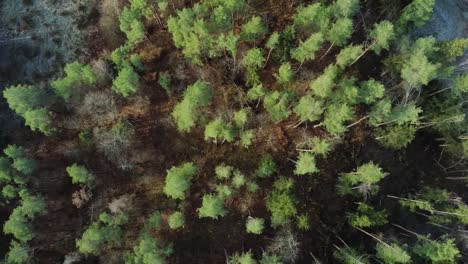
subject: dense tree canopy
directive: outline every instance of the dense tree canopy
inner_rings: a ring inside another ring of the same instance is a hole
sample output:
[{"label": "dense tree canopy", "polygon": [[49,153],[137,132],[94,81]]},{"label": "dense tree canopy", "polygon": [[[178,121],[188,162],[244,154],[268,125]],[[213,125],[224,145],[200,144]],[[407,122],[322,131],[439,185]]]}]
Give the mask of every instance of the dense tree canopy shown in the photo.
[{"label": "dense tree canopy", "polygon": [[[129,264],[190,263],[276,264],[283,263],[333,263],[359,264],[380,263],[465,263],[463,228],[468,222],[468,207],[463,189],[468,164],[467,113],[468,76],[457,60],[467,51],[468,38],[441,40],[446,32],[431,33],[429,28],[415,30],[433,17],[434,0],[361,1],[357,0],[285,1],[212,0],[187,1],[131,0],[96,3],[75,1],[64,10],[54,10],[59,1],[48,1],[47,24],[36,19],[42,6],[36,1],[19,1],[14,5],[8,5],[21,23],[5,26],[14,33],[18,58],[23,62],[17,75],[32,74],[24,80],[14,78],[17,65],[6,72],[3,96],[10,107],[32,131],[42,132],[46,137],[22,130],[9,111],[2,115],[4,156],[0,156],[0,204],[11,213],[2,227],[11,242],[2,264],[67,262],[100,260]],[[30,32],[38,26],[58,29],[44,46],[40,35]],[[60,37],[62,27],[81,33],[80,38]],[[63,73],[54,64],[64,64],[74,56],[80,60],[66,64]],[[22,41],[35,41],[38,46],[30,50]],[[33,71],[38,56],[44,70]],[[64,255],[75,245],[77,254]]]},{"label": "dense tree canopy", "polygon": [[95,176],[91,173],[84,166],[78,165],[76,163],[72,165],[67,167],[66,170],[68,174],[72,179],[72,183],[77,184],[81,184],[90,186],[91,185],[92,185],[95,180]]},{"label": "dense tree canopy", "polygon": [[198,81],[193,84],[187,87],[183,97],[182,101],[177,104],[172,112],[172,116],[176,122],[178,129],[183,132],[188,132],[194,126],[199,116],[198,110],[203,107],[207,106],[210,102],[213,96],[213,92],[206,82],[202,81]]},{"label": "dense tree canopy", "polygon": [[187,162],[178,166],[174,166],[170,169],[167,172],[164,189],[164,193],[169,197],[176,199],[185,199],[185,191],[189,189],[191,185],[191,181],[193,177],[197,172],[197,167],[192,163]]},{"label": "dense tree canopy", "polygon": [[371,162],[365,164],[358,167],[355,172],[346,173],[341,175],[338,180],[337,187],[338,194],[343,195],[349,194],[357,196],[363,195],[374,194],[378,191],[378,186],[375,185],[382,179],[388,175],[377,165]]},{"label": "dense tree canopy", "polygon": [[220,217],[224,216],[227,212],[224,208],[223,201],[221,198],[213,194],[205,194],[202,199],[202,206],[197,210],[200,218],[208,217],[210,218],[217,219]]}]

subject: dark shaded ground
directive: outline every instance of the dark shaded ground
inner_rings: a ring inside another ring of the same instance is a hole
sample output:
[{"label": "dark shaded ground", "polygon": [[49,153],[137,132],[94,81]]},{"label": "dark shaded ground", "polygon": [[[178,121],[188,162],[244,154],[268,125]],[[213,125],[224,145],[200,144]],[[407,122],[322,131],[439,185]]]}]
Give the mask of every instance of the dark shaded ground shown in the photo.
[{"label": "dark shaded ground", "polygon": [[[460,189],[456,184],[444,180],[445,175],[434,161],[440,153],[435,135],[422,132],[406,151],[395,152],[384,149],[369,136],[369,128],[363,123],[352,128],[343,142],[338,144],[328,159],[319,159],[317,163],[321,171],[318,175],[301,177],[293,176],[294,164],[287,159],[297,159],[296,144],[302,141],[304,136],[324,135],[323,129],[304,125],[296,129],[289,128],[295,121],[294,117],[278,124],[264,122],[252,148],[247,150],[230,144],[213,144],[204,141],[201,126],[186,134],[179,134],[170,120],[170,112],[186,86],[203,76],[218,90],[214,103],[204,114],[210,118],[217,115],[217,107],[239,107],[241,100],[233,84],[243,83],[241,72],[233,74],[233,81],[223,79],[222,74],[231,75],[223,63],[209,62],[210,67],[198,69],[183,62],[182,55],[173,47],[169,32],[152,23],[148,27],[149,39],[138,46],[136,50],[149,56],[143,58],[147,69],[142,77],[143,83],[139,93],[149,99],[149,110],[141,114],[134,110],[134,106],[120,102],[121,114],[125,115],[136,130],[136,139],[132,144],[131,154],[139,158],[134,170],[130,172],[120,171],[99,152],[81,148],[76,137],[78,131],[65,131],[55,137],[47,138],[27,132],[25,137],[8,137],[4,142],[28,143],[33,155],[41,164],[40,171],[31,184],[31,189],[43,195],[47,202],[47,214],[34,220],[34,229],[37,235],[30,245],[35,249],[36,263],[62,263],[65,255],[76,250],[75,239],[79,238],[87,225],[96,219],[97,215],[106,209],[109,202],[123,194],[134,194],[130,223],[124,226],[125,238],[121,247],[104,250],[104,257],[131,249],[146,217],[156,210],[161,210],[164,218],[180,205],[186,212],[187,224],[182,231],[174,232],[165,227],[158,233],[159,239],[173,242],[175,252],[168,263],[225,263],[225,255],[251,249],[258,257],[278,231],[268,228],[262,236],[247,234],[243,225],[248,215],[270,219],[264,204],[264,198],[271,188],[272,182],[279,176],[293,177],[296,181],[295,195],[299,202],[298,213],[307,213],[311,220],[311,231],[297,233],[301,246],[301,256],[297,263],[312,263],[311,253],[325,263],[333,263],[332,254],[336,245],[341,245],[340,237],[351,245],[360,245],[361,239],[369,239],[363,234],[349,228],[344,214],[356,207],[353,200],[336,196],[335,185],[339,173],[351,171],[361,164],[372,160],[391,174],[381,182],[381,193],[370,202],[388,208],[392,213],[391,221],[415,230],[426,228],[418,224],[419,219],[396,213],[396,202],[385,195],[401,195],[416,190],[424,184]],[[213,191],[215,167],[222,162],[234,166],[252,178],[262,153],[271,154],[279,166],[279,174],[269,179],[258,180],[260,191],[251,197],[242,192],[226,202],[229,213],[219,220],[198,219],[196,209],[200,207],[202,195]],[[166,170],[185,161],[192,161],[201,167],[185,202],[179,205],[161,193]],[[65,172],[65,167],[75,162],[87,165],[98,178],[91,203],[77,210],[72,204],[71,195],[78,188],[72,185]],[[279,29],[289,22],[297,1],[252,1],[251,5],[259,14],[268,16],[269,27]],[[350,73],[366,72],[357,78],[362,79],[380,76],[379,56],[369,55],[350,69]],[[169,71],[178,77],[173,81],[177,93],[169,99],[156,83],[160,72]],[[321,63],[305,63],[303,69],[307,72],[321,72],[334,58],[338,49],[333,49]],[[379,1],[367,1],[363,15],[368,26],[381,16],[376,11]],[[99,38],[101,32],[95,32],[93,56],[105,49],[105,41]],[[275,63],[271,62],[261,76],[271,76],[264,81],[267,86],[274,86],[271,73],[276,72]],[[364,37],[361,18],[355,21],[360,25],[354,36],[354,42],[361,43]],[[98,258],[90,257],[82,263],[99,263]],[[249,210],[240,210],[242,204],[250,204]],[[222,92],[230,96],[227,101]],[[321,56],[328,46],[316,56]],[[77,153],[69,154],[70,149]]]}]

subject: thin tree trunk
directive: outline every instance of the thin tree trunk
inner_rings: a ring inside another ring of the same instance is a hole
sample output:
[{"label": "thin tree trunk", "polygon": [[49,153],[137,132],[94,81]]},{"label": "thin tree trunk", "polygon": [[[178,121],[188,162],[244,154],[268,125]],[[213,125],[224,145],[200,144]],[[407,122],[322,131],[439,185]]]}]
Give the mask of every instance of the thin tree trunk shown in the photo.
[{"label": "thin tree trunk", "polygon": [[320,61],[329,53],[334,46],[335,42],[333,42],[325,53],[323,56],[322,54],[322,57],[318,60]]},{"label": "thin tree trunk", "polygon": [[376,43],[375,41],[374,43],[369,46],[369,47],[364,50],[362,54],[357,57],[349,66],[351,66],[355,63],[369,51]]},{"label": "thin tree trunk", "polygon": [[298,72],[301,68],[303,64],[305,61],[306,60],[302,60],[302,61],[299,67],[296,72]]},{"label": "thin tree trunk", "polygon": [[347,128],[350,128],[358,124],[368,118],[369,118],[369,115],[365,116],[357,121],[347,126]]},{"label": "thin tree trunk", "polygon": [[429,95],[429,97],[433,96],[442,92],[450,89],[452,87],[449,87],[445,88],[436,92],[433,93]]},{"label": "thin tree trunk", "polygon": [[264,69],[267,65],[272,52],[273,48],[270,48],[265,62],[264,67]]},{"label": "thin tree trunk", "polygon": [[368,235],[378,241],[389,247],[391,247],[390,245],[380,239],[376,236],[358,227],[353,227],[364,233],[367,235]]}]

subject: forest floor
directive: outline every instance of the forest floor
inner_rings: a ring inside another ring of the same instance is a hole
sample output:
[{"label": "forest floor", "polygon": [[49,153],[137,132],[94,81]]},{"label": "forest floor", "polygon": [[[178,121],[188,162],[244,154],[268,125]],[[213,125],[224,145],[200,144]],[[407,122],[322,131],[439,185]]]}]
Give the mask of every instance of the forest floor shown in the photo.
[{"label": "forest floor", "polygon": [[[156,210],[162,210],[164,219],[168,216],[163,212],[181,206],[186,213],[186,227],[181,231],[175,232],[165,229],[159,231],[160,239],[172,242],[177,253],[169,259],[169,263],[224,263],[226,255],[252,248],[258,254],[274,237],[276,230],[268,228],[262,237],[247,234],[243,226],[246,217],[254,212],[256,217],[270,218],[263,199],[271,189],[273,179],[259,180],[260,190],[252,194],[240,193],[227,200],[225,204],[230,213],[218,221],[197,218],[196,209],[200,207],[202,194],[211,192],[214,185],[214,168],[222,163],[234,166],[250,177],[257,167],[262,153],[269,153],[279,165],[278,175],[289,176],[294,169],[293,161],[297,155],[297,145],[312,136],[325,133],[323,129],[302,125],[295,129],[296,118],[292,117],[277,124],[259,118],[253,121],[260,129],[251,148],[247,149],[231,144],[215,144],[204,141],[202,125],[187,134],[180,134],[171,120],[170,114],[183,89],[201,77],[208,81],[217,92],[206,115],[216,115],[219,109],[242,104],[242,96],[238,96],[240,74],[225,72],[225,67],[211,62],[202,71],[185,63],[181,53],[173,46],[171,37],[165,28],[152,24],[147,26],[148,38],[137,47],[139,54],[148,54],[143,58],[145,69],[139,93],[147,104],[141,104],[139,100],[119,102],[119,115],[126,118],[136,130],[129,155],[135,166],[131,172],[119,170],[98,151],[81,146],[75,133],[65,131],[56,137],[47,138],[35,135],[29,146],[33,155],[40,163],[40,172],[32,183],[33,190],[43,194],[47,202],[47,213],[33,221],[37,235],[32,243],[38,263],[63,263],[63,256],[75,251],[75,240],[81,236],[85,226],[92,222],[114,200],[125,195],[131,198],[130,223],[124,226],[125,238],[122,246],[105,252],[101,260],[132,248],[146,217]],[[319,175],[296,178],[296,197],[300,205],[298,212],[309,214],[311,230],[299,233],[302,251],[299,263],[312,263],[312,254],[327,263],[332,263],[332,254],[340,239],[357,242],[356,236],[363,235],[349,229],[344,218],[345,213],[353,206],[352,202],[336,195],[335,189],[337,176],[341,173],[353,170],[357,165],[372,160],[392,175],[382,181],[381,188],[385,194],[397,194],[417,188],[422,178],[433,180],[438,187],[448,183],[442,181],[446,175],[437,162],[440,152],[436,135],[422,133],[404,152],[393,152],[380,146],[369,134],[369,128],[362,123],[351,128],[344,140],[335,142],[336,146],[328,158],[316,161],[321,171]],[[178,204],[166,198],[162,191],[166,170],[185,161],[194,161],[200,170],[184,203]],[[72,194],[79,188],[71,184],[64,168],[74,162],[86,164],[98,177],[91,201],[79,209],[72,204]],[[253,3],[259,15],[268,14],[269,25],[273,30],[282,27],[289,21],[296,6],[295,1],[282,0]],[[320,63],[305,63],[295,89],[299,94],[305,90],[312,75],[323,70],[334,57],[334,50]],[[89,38],[90,58],[112,49],[104,33],[98,30]],[[176,94],[169,98],[156,84],[160,73],[165,71],[175,73]],[[378,56],[367,56],[364,60],[354,66],[369,75],[358,78],[369,78],[379,73]],[[266,86],[275,87],[272,73],[278,71],[271,63],[261,73]],[[378,18],[364,12],[362,22],[370,24]],[[105,263],[90,257],[82,263]],[[369,6],[364,9],[371,12],[376,1],[367,1]],[[390,209],[395,201],[379,197],[373,197],[388,202]],[[323,55],[328,47],[324,47],[317,56]]]}]

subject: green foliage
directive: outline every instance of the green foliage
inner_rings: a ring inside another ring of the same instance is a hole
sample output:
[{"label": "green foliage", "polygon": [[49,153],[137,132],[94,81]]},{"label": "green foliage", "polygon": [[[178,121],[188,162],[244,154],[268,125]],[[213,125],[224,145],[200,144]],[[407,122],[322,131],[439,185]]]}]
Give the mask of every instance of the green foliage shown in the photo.
[{"label": "green foliage", "polygon": [[213,96],[213,92],[206,82],[202,81],[198,81],[188,87],[184,94],[182,101],[177,104],[172,112],[172,116],[176,122],[179,131],[183,132],[187,132],[191,130],[197,120],[199,116],[199,112],[200,108],[205,107],[210,103]]},{"label": "green foliage", "polygon": [[89,186],[92,186],[95,180],[95,176],[86,169],[86,167],[75,164],[72,165],[67,167],[66,170],[68,174],[72,179],[72,183],[77,184],[81,184]]},{"label": "green foliage", "polygon": [[47,103],[47,97],[45,91],[34,87],[29,85],[19,85],[15,86],[10,86],[6,88],[3,92],[3,96],[6,100],[10,108],[20,115],[24,115],[28,111],[42,107]]},{"label": "green foliage", "polygon": [[414,23],[418,27],[423,26],[432,16],[433,8],[436,0],[413,0],[410,4],[405,7],[399,19],[399,24],[405,26],[409,23]]},{"label": "green foliage", "polygon": [[218,45],[221,47],[224,47],[231,55],[234,59],[235,58],[237,57],[237,48],[240,38],[239,36],[235,35],[231,32],[230,32],[226,35],[220,35],[222,36],[226,36],[221,39],[222,40],[222,44]]},{"label": "green foliage", "polygon": [[282,264],[280,257],[279,257],[275,255],[271,255],[265,252],[263,252],[262,255],[262,257],[259,263],[262,264]]},{"label": "green foliage", "polygon": [[352,105],[358,104],[359,102],[359,89],[357,85],[356,84],[356,78],[354,77],[347,78],[345,77],[340,80],[330,97],[334,103],[342,103]]},{"label": "green foliage", "polygon": [[202,207],[198,209],[197,209],[199,217],[200,218],[211,217],[209,218],[218,219],[221,215],[221,217],[225,215],[226,214],[226,210],[224,208],[223,200],[219,197],[213,194],[206,194],[203,196],[202,203]]},{"label": "green foliage", "polygon": [[401,200],[400,203],[403,207],[405,207],[414,212],[415,211],[419,209],[420,210],[425,210],[431,212],[431,213],[434,212],[434,209],[432,205],[429,201],[421,200]]},{"label": "green foliage", "polygon": [[33,238],[32,229],[28,219],[32,219],[38,214],[42,214],[45,210],[45,204],[42,198],[35,196],[31,195],[25,190],[21,190],[19,194],[22,200],[20,206],[14,209],[8,220],[5,223],[3,229],[5,234],[12,234],[18,241],[23,242],[27,242]]},{"label": "green foliage", "polygon": [[[182,48],[183,54],[195,64],[201,65],[201,58],[202,54],[206,54],[208,52],[204,49],[202,50],[203,45],[199,35],[205,36],[208,35],[206,22],[202,20],[196,20],[196,16],[192,9],[185,8],[177,11],[177,17],[172,16],[167,20],[168,29],[172,34],[174,43],[177,48]],[[195,23],[197,23],[197,29],[201,32],[197,33],[195,30]]]},{"label": "green foliage", "polygon": [[329,7],[321,3],[314,3],[307,6],[303,6],[298,8],[296,13],[293,18],[293,22],[295,27],[301,30],[309,32],[314,31],[324,32],[328,29],[330,22],[331,11]]},{"label": "green foliage", "polygon": [[329,142],[327,140],[319,138],[320,137],[313,137],[310,141],[310,142],[312,146],[312,153],[326,157],[330,151],[331,150],[331,146]]},{"label": "green foliage", "polygon": [[390,149],[398,150],[403,149],[409,145],[414,139],[418,128],[414,125],[393,125],[382,128],[376,128],[374,133],[378,141],[384,146]]},{"label": "green foliage", "polygon": [[21,208],[17,206],[13,211],[9,218],[5,223],[3,227],[4,234],[11,234],[16,239],[21,242],[25,242],[29,241],[33,238],[32,229],[28,220],[23,213]]},{"label": "green foliage", "polygon": [[248,192],[255,193],[259,190],[260,186],[259,188],[258,184],[252,181],[250,181],[246,183],[246,188]]},{"label": "green foliage", "polygon": [[300,122],[307,122],[305,121],[313,122],[319,120],[324,110],[324,104],[322,100],[316,98],[309,94],[305,95],[306,96],[301,97],[297,105],[295,106],[294,111],[299,117]]},{"label": "green foliage", "polygon": [[261,160],[258,168],[255,172],[256,175],[261,178],[266,178],[271,176],[275,173],[277,172],[277,166],[273,159],[270,155],[264,155]]},{"label": "green foliage", "polygon": [[158,211],[154,211],[149,217],[145,224],[145,229],[150,231],[151,230],[157,229],[160,227],[161,223],[161,213]]},{"label": "green foliage", "polygon": [[353,248],[347,247],[345,248],[339,248],[334,252],[333,256],[339,261],[344,264],[369,264],[369,256],[361,253],[355,249]]},{"label": "green foliage", "polygon": [[168,221],[169,227],[172,229],[176,229],[183,228],[185,224],[185,218],[182,212],[178,211],[173,213],[169,216]]},{"label": "green foliage", "polygon": [[[13,177],[13,171],[12,166],[9,159],[7,157],[1,156],[0,157],[0,183],[6,183],[11,182],[11,181]],[[6,148],[13,146],[11,145]]]},{"label": "green foliage", "polygon": [[84,130],[86,131],[81,131],[78,136],[79,140],[81,144],[89,146],[93,144],[93,134],[91,130]]},{"label": "green foliage", "polygon": [[364,203],[359,203],[356,212],[350,213],[347,214],[348,220],[350,225],[354,227],[363,228],[378,226],[384,225],[388,223],[387,219],[388,215],[385,211],[386,210],[378,211],[371,206]]},{"label": "green foliage", "polygon": [[17,188],[12,185],[8,184],[3,187],[2,192],[3,197],[7,200],[10,200],[16,198],[18,196],[18,192]]},{"label": "green foliage", "polygon": [[76,240],[76,245],[80,253],[87,255],[97,255],[101,252],[101,247],[105,244],[119,244],[122,233],[120,226],[124,224],[128,221],[128,216],[124,213],[112,216],[106,213],[102,213],[104,214],[99,215],[99,220],[91,224],[85,231],[80,239]]},{"label": "green foliage", "polygon": [[271,215],[271,224],[273,228],[283,225],[288,223],[292,217],[296,216],[297,212],[295,205],[296,201],[291,193],[292,181],[281,178],[275,182],[275,187],[267,197],[266,200],[266,208],[270,211]]},{"label": "green foliage", "polygon": [[323,74],[310,83],[310,88],[313,90],[314,94],[322,98],[326,98],[329,97],[332,92],[333,87],[335,86],[335,82],[339,72],[338,68],[334,65],[330,65],[324,70]]},{"label": "green foliage", "polygon": [[191,180],[196,173],[197,173],[198,169],[192,162],[182,163],[180,166],[174,166],[170,168],[167,172],[164,189],[164,193],[169,197],[175,199],[185,199],[185,191],[189,189],[191,185]]},{"label": "green foliage", "polygon": [[304,214],[302,214],[297,217],[297,227],[299,230],[306,231],[310,230],[310,226],[309,219],[308,215]]},{"label": "green foliage", "polygon": [[252,145],[252,141],[255,136],[255,130],[251,129],[250,130],[240,131],[239,135],[240,141],[240,143],[243,147],[248,148]]},{"label": "green foliage", "polygon": [[438,241],[430,240],[429,238],[421,237],[417,244],[413,248],[414,253],[427,261],[429,261],[432,263],[456,263],[456,261],[460,256],[460,252],[454,242],[456,241],[453,239],[443,239],[443,241]]},{"label": "green foliage", "polygon": [[416,103],[407,103],[409,104],[405,104],[397,105],[392,111],[390,119],[394,122],[399,125],[410,124],[416,124],[418,123],[419,115],[422,111],[423,110],[419,107],[414,104]]},{"label": "green foliage", "polygon": [[452,223],[455,225],[468,223],[468,206],[462,202],[453,202],[453,198],[450,198],[455,194],[450,194],[447,190],[425,187],[418,196],[409,195],[409,199],[401,199],[400,204],[411,211],[416,212],[419,210],[423,210],[429,212],[430,214],[429,218],[432,223],[448,225]]},{"label": "green foliage", "polygon": [[348,194],[356,196],[362,195],[375,194],[378,190],[378,186],[375,185],[382,179],[388,175],[388,173],[383,172],[382,169],[371,161],[358,167],[356,171],[348,173],[343,174],[338,178],[337,189],[339,195],[343,196]]},{"label": "green foliage", "polygon": [[53,81],[51,85],[57,95],[63,98],[67,103],[73,95],[74,97],[77,93],[76,86],[91,86],[96,84],[97,78],[92,69],[90,65],[81,64],[78,62],[74,62],[66,65],[64,70],[66,75],[64,78]]},{"label": "green foliage", "polygon": [[169,256],[172,252],[172,247],[170,246],[162,247],[155,238],[150,235],[145,235],[140,238],[138,245],[133,248],[133,252],[128,252],[124,257],[125,264],[161,264],[166,263],[165,258]]},{"label": "green foliage", "polygon": [[401,76],[404,81],[411,87],[417,87],[421,85],[427,85],[431,80],[435,78],[438,73],[439,67],[440,69],[440,64],[432,64],[424,54],[422,51],[417,51],[411,55],[408,60],[404,61],[403,66],[401,70]]},{"label": "green foliage", "polygon": [[216,192],[219,197],[223,199],[230,197],[233,193],[233,191],[231,187],[227,185],[223,184],[225,185],[217,185],[216,188]]},{"label": "green foliage", "polygon": [[122,68],[119,71],[118,75],[113,81],[112,89],[124,97],[127,97],[137,91],[139,86],[139,78],[138,74],[134,71],[133,67],[130,63],[126,62],[122,64]]},{"label": "green foliage", "polygon": [[334,2],[332,9],[333,10],[333,14],[337,17],[342,17],[349,18],[353,16],[359,11],[360,7],[360,0],[338,0]]},{"label": "green foliage", "polygon": [[[11,170],[12,168],[19,172],[23,175],[31,175],[37,168],[37,162],[34,160],[26,157],[25,150],[23,147],[15,145],[8,145],[4,150],[5,155],[14,160],[12,165],[8,160],[4,159],[2,161],[3,172],[8,174],[3,176],[6,178],[11,178],[12,172]],[[20,179],[17,176],[14,180]]]},{"label": "green foliage", "polygon": [[31,175],[35,170],[36,172],[37,166],[38,166],[36,161],[32,159],[24,157],[20,157],[22,158],[16,158],[13,163],[13,168],[19,172],[24,175]]},{"label": "green foliage", "polygon": [[352,63],[363,53],[363,49],[362,45],[354,45],[350,44],[344,48],[340,51],[336,58],[336,63],[340,68],[344,68]]},{"label": "green foliage", "polygon": [[124,45],[114,50],[111,54],[111,60],[120,68],[126,63],[128,63],[128,60],[129,54],[131,50],[131,46],[127,44]]},{"label": "green foliage", "polygon": [[[392,109],[391,102],[387,97],[375,104],[371,109],[369,116],[369,123],[374,126],[386,124],[393,125],[386,128],[377,128],[375,131],[378,136],[378,139],[382,141],[384,145],[397,149],[404,147],[411,142],[417,129],[416,125],[419,123],[419,114],[423,111],[413,103],[404,104],[398,105]],[[403,141],[399,142],[401,138]]]},{"label": "green foliage", "polygon": [[453,77],[452,82],[453,80],[452,84],[451,95],[455,97],[456,98],[460,98],[460,99],[468,93],[468,74],[464,73],[466,74],[460,74]]},{"label": "green foliage", "polygon": [[265,45],[267,47],[265,48],[271,49],[271,50],[276,48],[277,47],[279,43],[280,35],[279,33],[275,31],[270,36]]},{"label": "green foliage", "polygon": [[32,219],[36,216],[44,213],[46,209],[46,205],[44,200],[41,196],[31,195],[26,189],[22,189],[24,190],[19,191],[19,195],[21,198],[21,205],[22,206],[15,208],[19,210],[21,214],[28,218]]},{"label": "green foliage", "polygon": [[295,169],[294,174],[298,175],[313,174],[319,172],[319,170],[316,166],[315,160],[315,156],[311,153],[307,152],[301,152],[298,159],[296,163],[296,167]]},{"label": "green foliage", "polygon": [[268,30],[264,24],[263,23],[260,17],[256,16],[253,16],[249,21],[242,26],[242,31],[241,35],[243,39],[249,41],[253,41],[257,39],[262,37],[267,34]]},{"label": "green foliage", "polygon": [[289,104],[294,97],[294,93],[290,92],[273,91],[267,94],[264,98],[264,107],[269,114],[273,122],[277,123],[287,118],[291,113],[290,109]]},{"label": "green foliage", "polygon": [[248,233],[257,234],[262,234],[263,231],[265,226],[264,219],[260,218],[256,218],[250,217],[247,220],[246,225],[246,229]]},{"label": "green foliage", "polygon": [[[221,55],[224,48],[235,58],[237,50],[237,44],[240,38],[231,32],[233,22],[231,21],[235,14],[243,11],[246,5],[245,1],[235,0],[230,1],[218,1],[207,3],[197,4],[190,8],[179,9],[176,16],[172,16],[168,19],[167,23],[169,31],[172,35],[175,46],[182,49],[183,54],[195,64],[202,65],[202,58],[206,56],[213,58]],[[253,19],[251,22],[244,25],[245,34],[242,37],[253,37],[263,33],[257,19]]]},{"label": "green foliage", "polygon": [[256,85],[260,84],[260,82],[258,74],[257,75],[258,70],[262,68],[265,62],[265,59],[262,50],[258,48],[253,48],[249,50],[248,50],[242,60],[241,64],[246,68],[247,74],[247,83],[250,84]]},{"label": "green foliage", "polygon": [[217,166],[216,165],[215,171],[216,177],[219,179],[223,179],[227,180],[227,179],[231,178],[234,169],[232,166],[228,166],[223,163]]},{"label": "green foliage", "polygon": [[161,87],[165,90],[168,95],[171,95],[172,93],[171,85],[172,81],[171,75],[169,73],[165,72],[160,74],[158,82]]},{"label": "green foliage", "polygon": [[250,109],[251,108],[243,108],[238,111],[234,113],[233,121],[236,126],[237,127],[242,128],[247,124],[250,114],[251,114]]},{"label": "green foliage", "polygon": [[352,34],[353,30],[353,23],[351,19],[347,18],[340,18],[336,20],[336,22],[332,24],[330,29],[325,36],[327,40],[335,45],[340,46],[340,47],[346,45]]},{"label": "green foliage", "polygon": [[373,41],[372,48],[372,50],[378,54],[383,50],[385,50],[389,49],[391,42],[394,40],[395,36],[394,27],[392,23],[386,20],[384,20],[374,25],[374,28],[370,31],[369,36]]},{"label": "green foliage", "polygon": [[278,43],[275,49],[274,57],[278,60],[283,62],[288,61],[291,59],[291,50],[295,48],[296,46],[296,27],[293,25],[287,25],[279,34],[279,38]]},{"label": "green foliage", "polygon": [[129,59],[130,62],[133,67],[140,71],[144,70],[144,66],[142,61],[140,55],[136,54],[132,54]]},{"label": "green foliage", "polygon": [[18,146],[14,144],[13,145],[9,145],[3,150],[5,155],[14,160],[15,159],[21,158],[25,156],[25,150],[22,146]]},{"label": "green foliage", "polygon": [[280,66],[279,71],[279,73],[274,75],[279,85],[286,87],[290,84],[294,76],[294,74],[291,68],[291,67],[290,63],[284,63]]},{"label": "green foliage", "polygon": [[120,240],[121,232],[120,228],[116,227],[106,226],[101,226],[97,223],[92,223],[85,231],[80,239],[76,241],[76,245],[79,251],[80,252],[87,255],[98,255],[101,249],[100,249],[102,245],[108,242],[116,243]]},{"label": "green foliage", "polygon": [[223,163],[223,164],[218,165],[215,169],[215,173],[217,178],[220,179],[229,179],[232,175],[234,169],[232,166],[228,166]]},{"label": "green foliage", "polygon": [[282,177],[282,176],[274,182],[273,185],[276,190],[283,191],[290,191],[294,186],[294,180],[290,178]]},{"label": "green foliage", "polygon": [[315,57],[316,52],[319,51],[324,41],[324,38],[322,33],[313,33],[309,38],[302,42],[301,42],[299,46],[291,51],[291,57],[300,62],[303,62],[307,60],[313,60]]},{"label": "green foliage", "polygon": [[256,84],[258,85],[254,85],[251,89],[248,90],[247,96],[249,100],[256,100],[264,97],[267,92],[263,85],[261,84]]},{"label": "green foliage", "polygon": [[222,141],[233,142],[235,138],[236,134],[236,132],[232,125],[224,122],[222,119],[219,118],[212,121],[206,125],[204,134],[205,136],[205,140],[207,141],[211,139],[217,144],[218,140]]},{"label": "green foliage", "polygon": [[229,264],[257,264],[257,263],[253,256],[252,252],[248,251],[250,252],[245,252],[241,254],[236,253],[234,256],[230,257]]},{"label": "green foliage", "polygon": [[52,120],[48,110],[44,108],[40,108],[38,109],[30,110],[24,113],[25,124],[30,127],[32,131],[39,131],[46,135],[50,135],[55,131],[52,127]]},{"label": "green foliage", "polygon": [[31,263],[31,257],[29,254],[30,249],[27,244],[18,242],[13,240],[10,245],[9,250],[9,251],[6,256],[6,263],[9,264],[26,264]]},{"label": "green foliage", "polygon": [[447,62],[452,62],[456,60],[456,58],[461,57],[464,53],[465,51],[468,47],[468,38],[458,38],[453,40],[447,41],[449,40],[439,42],[438,44],[440,48],[438,49],[442,52],[443,56]]},{"label": "green foliage", "polygon": [[410,255],[406,252],[406,250],[401,247],[397,244],[395,243],[391,243],[390,245],[379,242],[376,246],[376,256],[380,259],[386,264],[402,264],[411,263],[411,259]]},{"label": "green foliage", "polygon": [[130,7],[131,9],[136,11],[142,15],[146,17],[148,17],[152,15],[152,10],[151,1],[147,0],[130,0]]},{"label": "green foliage", "polygon": [[369,104],[373,103],[379,99],[383,98],[385,92],[385,88],[384,85],[379,82],[374,80],[375,79],[369,79],[371,80],[364,81],[360,83],[359,97],[360,97],[359,101],[365,103],[365,104]]},{"label": "green foliage", "polygon": [[114,226],[114,227],[122,225],[128,222],[129,218],[129,215],[126,213],[120,213],[115,215],[111,215],[107,213],[101,213],[99,216],[99,221],[110,226]]},{"label": "green foliage", "polygon": [[392,106],[391,101],[390,99],[385,97],[386,98],[384,98],[373,105],[369,113],[369,122],[372,126],[376,126],[384,122],[389,120],[391,115],[392,110]]},{"label": "green foliage", "polygon": [[246,180],[244,175],[238,170],[235,170],[232,179],[232,186],[237,189],[238,189],[245,185],[246,184]]},{"label": "green foliage", "polygon": [[119,18],[121,31],[125,33],[130,44],[130,45],[134,45],[140,41],[144,38],[146,33],[143,22],[141,20],[141,14],[139,11],[132,8],[124,7],[124,8]]},{"label": "green foliage", "polygon": [[[159,10],[163,13],[167,10],[169,3],[166,1],[160,1],[159,3],[158,1],[158,6]],[[160,15],[163,16],[164,16],[164,14]]]},{"label": "green foliage", "polygon": [[332,134],[337,135],[343,133],[348,129],[344,125],[345,122],[351,120],[353,117],[353,111],[351,107],[346,104],[339,104],[335,103],[337,104],[332,104],[328,106],[325,113],[325,117],[323,123],[328,132]]}]

